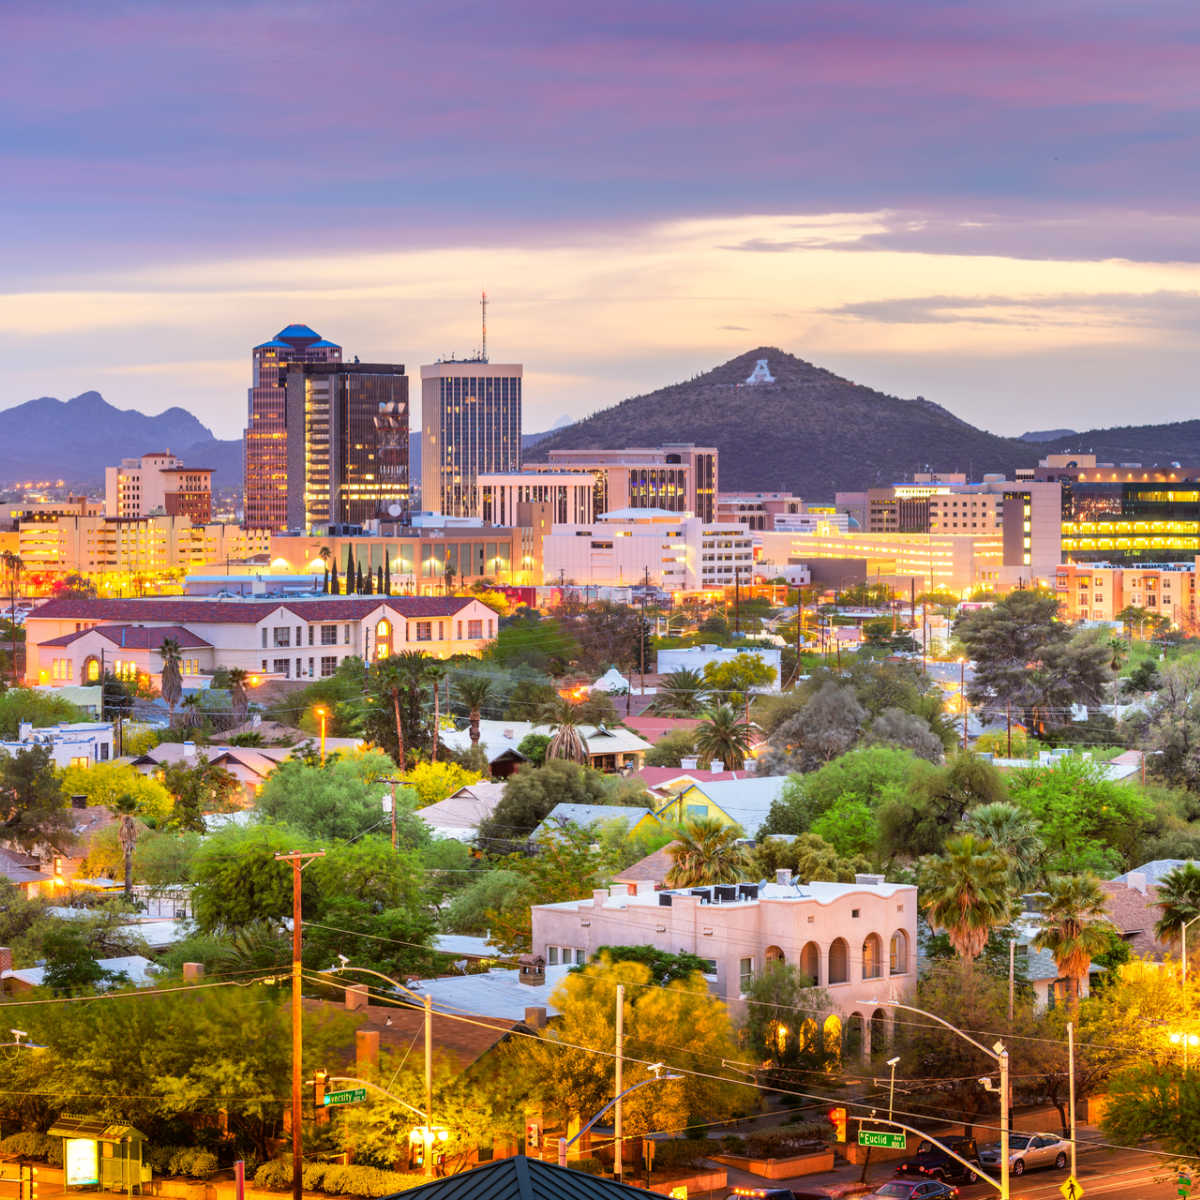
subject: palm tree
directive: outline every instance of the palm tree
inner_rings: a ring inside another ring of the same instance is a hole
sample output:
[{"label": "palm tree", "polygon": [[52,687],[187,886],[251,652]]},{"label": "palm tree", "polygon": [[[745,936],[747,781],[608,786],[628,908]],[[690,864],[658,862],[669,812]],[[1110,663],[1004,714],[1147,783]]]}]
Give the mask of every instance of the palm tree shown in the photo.
[{"label": "palm tree", "polygon": [[988,841],[1008,859],[1011,878],[1016,889],[1022,891],[1028,890],[1037,879],[1045,846],[1037,831],[1037,823],[1027,811],[1007,801],[998,801],[978,806],[967,813],[962,820],[963,829]]},{"label": "palm tree", "polygon": [[[372,688],[390,700],[398,747],[398,764],[402,772],[406,767],[408,752],[407,741],[417,742],[421,732],[414,717],[419,717],[420,705],[413,703],[422,690],[428,657],[420,651],[403,651],[373,663],[370,669]],[[406,739],[404,717],[406,712],[409,716],[411,738]]]},{"label": "palm tree", "polygon": [[658,715],[674,717],[692,717],[703,709],[704,682],[700,672],[687,668],[680,668],[662,677],[654,700],[649,710]]},{"label": "palm tree", "polygon": [[440,685],[442,680],[446,678],[447,670],[444,663],[434,660],[427,663],[423,673],[423,679],[432,686],[433,702],[433,731],[431,743],[431,762],[436,763],[438,750],[440,730]]},{"label": "palm tree", "polygon": [[1048,902],[1043,907],[1042,926],[1033,943],[1037,948],[1052,952],[1059,973],[1068,980],[1070,990],[1069,1005],[1073,1016],[1077,1014],[1082,980],[1087,976],[1092,960],[1109,948],[1111,925],[1106,912],[1106,897],[1095,877],[1089,874],[1058,877],[1050,883]]},{"label": "palm tree", "polygon": [[555,727],[545,754],[545,759],[562,759],[586,765],[588,760],[588,749],[578,727],[580,722],[577,707],[564,697],[556,696],[554,700],[544,705],[540,715],[541,722]]},{"label": "palm tree", "polygon": [[199,693],[193,693],[183,699],[180,709],[182,723],[185,728],[192,729],[200,728],[204,722],[204,714]]},{"label": "palm tree", "polygon": [[161,691],[163,698],[168,704],[172,723],[175,707],[178,703],[182,694],[182,662],[180,646],[175,639],[165,638],[161,644],[159,650],[162,662],[161,681]]},{"label": "palm tree", "polygon": [[676,839],[665,849],[672,863],[666,874],[665,883],[671,887],[684,887],[737,882],[743,875],[748,866],[746,850],[739,842],[744,835],[739,826],[726,824],[714,818],[705,817],[684,821],[677,832]]},{"label": "palm tree", "polygon": [[23,566],[23,560],[13,551],[5,550],[0,556],[0,564],[3,568],[7,583],[10,605],[10,675],[13,686],[17,685],[16,646],[17,641],[15,613],[16,603]]},{"label": "palm tree", "polygon": [[1200,915],[1200,867],[1192,862],[1185,862],[1163,877],[1157,888],[1157,901],[1162,913],[1155,927],[1156,936],[1163,942],[1179,940],[1184,924]]},{"label": "palm tree", "polygon": [[489,676],[476,672],[463,672],[454,676],[453,682],[456,700],[468,711],[470,724],[470,739],[472,747],[476,746],[480,739],[480,723],[482,710],[492,696],[493,682]]},{"label": "palm tree", "polygon": [[726,703],[704,711],[702,722],[695,732],[695,748],[701,759],[720,760],[725,770],[739,770],[743,768],[750,748],[752,735],[750,725],[741,720],[735,709]]},{"label": "palm tree", "polygon": [[243,723],[246,719],[248,708],[248,698],[246,689],[249,673],[244,669],[235,667],[228,670],[228,677],[231,699],[231,706],[238,723]]},{"label": "palm tree", "polygon": [[137,828],[133,816],[135,805],[132,797],[122,796],[113,805],[114,810],[122,814],[120,825],[119,836],[124,858],[124,893],[127,900],[132,898],[132,861],[137,838]]},{"label": "palm tree", "polygon": [[982,951],[992,930],[1009,920],[1012,906],[1008,864],[1004,856],[988,842],[970,832],[947,838],[942,855],[923,864],[922,886],[924,893],[922,903],[931,929],[946,932],[965,969]]}]

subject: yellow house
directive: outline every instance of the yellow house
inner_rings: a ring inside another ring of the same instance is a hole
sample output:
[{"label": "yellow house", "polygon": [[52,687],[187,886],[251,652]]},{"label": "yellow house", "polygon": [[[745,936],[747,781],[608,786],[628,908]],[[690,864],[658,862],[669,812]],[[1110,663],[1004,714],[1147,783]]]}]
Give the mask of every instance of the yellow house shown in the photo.
[{"label": "yellow house", "polygon": [[667,824],[678,824],[687,820],[712,819],[727,825],[738,825],[747,837],[755,837],[768,815],[773,804],[780,797],[788,776],[762,776],[741,779],[699,782],[685,780],[682,788],[653,813],[656,819]]}]

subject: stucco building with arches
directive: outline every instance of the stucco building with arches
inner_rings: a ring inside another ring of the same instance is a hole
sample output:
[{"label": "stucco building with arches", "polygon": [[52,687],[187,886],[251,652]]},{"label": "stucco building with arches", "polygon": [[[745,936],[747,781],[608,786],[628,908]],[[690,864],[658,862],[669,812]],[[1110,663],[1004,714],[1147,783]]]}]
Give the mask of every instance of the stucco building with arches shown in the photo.
[{"label": "stucco building with arches", "polygon": [[653,881],[631,881],[596,890],[588,898],[532,907],[532,952],[544,960],[547,979],[591,958],[602,945],[648,945],[674,953],[687,951],[707,960],[710,989],[735,1011],[743,1009],[746,984],[771,962],[781,960],[795,966],[828,995],[832,1008],[820,1020],[826,1039],[840,1039],[847,1054],[866,1054],[890,1038],[890,1014],[875,1001],[903,998],[916,983],[917,887],[890,883],[875,875],[858,875],[854,883],[792,881],[785,871],[775,881],[656,891]]}]

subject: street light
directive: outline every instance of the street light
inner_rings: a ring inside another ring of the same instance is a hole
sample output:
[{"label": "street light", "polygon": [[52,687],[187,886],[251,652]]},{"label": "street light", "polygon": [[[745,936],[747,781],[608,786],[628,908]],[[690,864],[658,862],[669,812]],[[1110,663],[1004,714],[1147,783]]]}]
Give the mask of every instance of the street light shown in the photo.
[{"label": "street light", "polygon": [[967,747],[967,706],[965,692],[965,665],[966,661],[965,657],[959,657],[960,671],[960,702],[962,714],[962,749],[965,751]]},{"label": "street light", "polygon": [[1191,919],[1183,923],[1181,927],[1181,964],[1182,976],[1181,981],[1183,989],[1186,989],[1187,977],[1187,967],[1188,961],[1186,947],[1186,931],[1189,926],[1200,919],[1200,914],[1198,914]]},{"label": "street light", "polygon": [[886,1065],[890,1068],[889,1095],[889,1107],[888,1111],[889,1121],[893,1118],[894,1106],[895,1076],[897,1066],[901,1060],[899,1055],[888,1060]]},{"label": "street light", "polygon": [[[1000,1123],[1000,1166],[1001,1170],[999,1188],[1000,1200],[1010,1200],[1009,1161],[1010,1147],[1009,1128],[1010,1124],[1008,1103],[1009,1091],[1009,1054],[1002,1041],[997,1040],[991,1050],[954,1025],[933,1013],[897,1001],[872,999],[865,1002],[871,1006],[895,1008],[913,1012],[926,1017],[946,1028],[994,1060],[999,1067]],[[990,1092],[990,1081],[980,1080]]]},{"label": "street light", "polygon": [[[424,1010],[424,1030],[425,1052],[424,1072],[425,1094],[425,1129],[429,1134],[433,1131],[432,1114],[432,995],[421,995],[395,980],[375,970],[350,965],[347,956],[338,953],[338,963],[328,968],[326,974],[337,974],[349,971],[368,974],[383,980],[395,989],[404,993],[421,1004]],[[428,1135],[424,1166],[424,1174],[431,1178],[433,1165]]]},{"label": "street light", "polygon": [[1183,1046],[1183,1062],[1185,1074],[1189,1069],[1189,1049],[1200,1045],[1200,1035],[1192,1033],[1169,1032],[1169,1040],[1171,1044]]},{"label": "street light", "polygon": [[[570,1138],[560,1138],[558,1145],[558,1166],[567,1167],[567,1155],[569,1147],[592,1128],[597,1121],[629,1094],[653,1083],[680,1080],[684,1076],[677,1074],[661,1074],[665,1067],[664,1063],[658,1061],[648,1067],[654,1074],[649,1078],[641,1081],[618,1093],[612,1100],[596,1113]],[[617,1156],[621,1155],[622,1146],[616,1145],[615,1152]]]},{"label": "street light", "polygon": [[314,708],[314,715],[320,720],[320,736],[321,742],[320,747],[321,763],[324,767],[326,758],[326,723],[328,715],[328,711],[322,706],[318,706]]}]

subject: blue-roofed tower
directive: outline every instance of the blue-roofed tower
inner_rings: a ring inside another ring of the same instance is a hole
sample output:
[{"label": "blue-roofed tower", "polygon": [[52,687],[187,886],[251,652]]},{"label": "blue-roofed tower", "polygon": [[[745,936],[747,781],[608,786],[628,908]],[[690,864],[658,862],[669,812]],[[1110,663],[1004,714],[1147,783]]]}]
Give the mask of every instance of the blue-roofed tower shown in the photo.
[{"label": "blue-roofed tower", "polygon": [[287,364],[341,362],[343,349],[304,324],[289,324],[270,339],[252,349],[252,382],[248,392],[248,418],[244,447],[245,461],[244,522],[247,527],[280,530],[286,528],[288,495],[287,480],[288,432],[286,418],[286,389],[281,379]]}]

